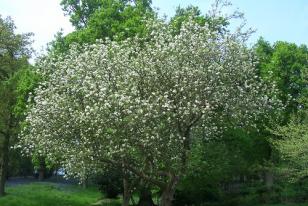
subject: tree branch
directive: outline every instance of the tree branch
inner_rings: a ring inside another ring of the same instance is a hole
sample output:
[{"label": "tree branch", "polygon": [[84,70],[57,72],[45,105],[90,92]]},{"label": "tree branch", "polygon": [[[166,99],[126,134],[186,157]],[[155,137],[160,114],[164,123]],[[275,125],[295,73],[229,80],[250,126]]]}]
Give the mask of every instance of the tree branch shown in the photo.
[{"label": "tree branch", "polygon": [[116,166],[124,168],[130,171],[141,178],[161,188],[164,188],[166,185],[162,182],[147,175],[144,172],[140,171],[132,166],[126,163],[120,162],[114,160],[106,159],[101,159],[102,162],[109,164],[116,165]]}]

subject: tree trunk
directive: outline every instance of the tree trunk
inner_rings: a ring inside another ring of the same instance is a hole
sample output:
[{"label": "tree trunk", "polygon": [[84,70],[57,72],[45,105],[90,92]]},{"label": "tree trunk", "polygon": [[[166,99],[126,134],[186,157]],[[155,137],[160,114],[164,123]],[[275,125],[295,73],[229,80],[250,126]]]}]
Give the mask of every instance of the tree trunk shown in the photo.
[{"label": "tree trunk", "polygon": [[265,172],[264,178],[265,184],[267,189],[271,189],[273,186],[274,180],[274,176],[272,172],[273,171],[268,171],[270,170],[266,171]]},{"label": "tree trunk", "polygon": [[5,194],[5,185],[7,177],[8,166],[9,152],[9,139],[10,139],[9,135],[5,135],[2,147],[2,153],[0,163],[0,196],[4,196]]},{"label": "tree trunk", "polygon": [[174,192],[173,192],[169,190],[165,190],[162,194],[160,204],[160,206],[171,206],[172,204]]},{"label": "tree trunk", "polygon": [[44,179],[44,170],[40,168],[39,171],[39,178],[38,176],[39,181],[43,181]]},{"label": "tree trunk", "polygon": [[155,206],[155,205],[152,198],[152,194],[149,188],[144,187],[144,188],[141,189],[140,194],[140,198],[138,204],[138,206]]},{"label": "tree trunk", "polygon": [[45,162],[44,161],[40,161],[39,174],[39,178],[38,176],[39,181],[43,181],[44,180],[45,172]]},{"label": "tree trunk", "polygon": [[160,203],[160,206],[171,206],[172,204],[173,199],[177,183],[178,183],[179,179],[180,178],[174,175],[171,175],[171,177],[170,181],[167,185],[162,192]]},{"label": "tree trunk", "polygon": [[82,188],[85,189],[88,187],[87,182],[87,180],[84,180],[82,183]]},{"label": "tree trunk", "polygon": [[122,206],[129,206],[129,202],[131,197],[131,193],[129,187],[128,179],[124,176],[123,181],[123,199]]}]

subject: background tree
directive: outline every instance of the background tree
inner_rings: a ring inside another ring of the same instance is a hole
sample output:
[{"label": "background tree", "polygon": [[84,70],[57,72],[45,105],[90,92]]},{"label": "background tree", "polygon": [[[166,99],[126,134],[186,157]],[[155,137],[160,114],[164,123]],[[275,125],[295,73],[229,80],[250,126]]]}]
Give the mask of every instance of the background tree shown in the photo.
[{"label": "background tree", "polygon": [[31,53],[31,49],[29,46],[31,42],[30,40],[31,34],[15,34],[15,25],[10,17],[3,19],[0,15],[0,89],[0,144],[1,148],[0,153],[1,160],[0,161],[0,196],[5,195],[4,187],[8,172],[8,167],[10,146],[14,140],[13,138],[16,137],[18,125],[18,121],[20,116],[20,110],[26,109],[22,103],[26,101],[25,93],[23,93],[23,89],[27,89],[26,76],[22,76],[28,74],[23,72],[29,65],[27,61]]},{"label": "background tree", "polygon": [[28,47],[31,43],[30,38],[32,34],[31,33],[23,34],[15,34],[15,27],[14,23],[10,17],[4,18],[0,14],[0,66],[1,64],[0,73],[0,80],[6,80],[17,70],[27,62],[27,58],[31,55],[31,48]]},{"label": "background tree", "polygon": [[100,7],[102,0],[62,0],[61,3],[60,3],[65,14],[70,16],[70,20],[72,24],[77,29],[85,28],[91,15]]},{"label": "background tree", "polygon": [[297,112],[292,114],[290,122],[286,125],[278,127],[274,132],[280,138],[273,141],[274,146],[279,151],[282,156],[282,164],[278,166],[280,166],[281,171],[283,175],[289,178],[293,181],[301,180],[307,177],[307,155],[308,133],[308,81],[308,65],[306,62],[306,66],[300,70],[300,76],[295,79],[303,85],[300,91],[300,96],[295,100],[298,105]]},{"label": "background tree", "polygon": [[[175,15],[171,18],[170,23],[174,29],[176,33],[179,33],[181,27],[183,23],[188,22],[189,18],[193,18],[195,22],[199,24],[200,26],[204,26],[206,23],[210,28],[212,30],[222,32],[228,29],[227,28],[227,27],[230,23],[231,18],[241,18],[242,14],[236,11],[231,15],[229,17],[215,16],[210,16],[210,14],[208,14],[202,15],[202,13],[198,7],[194,6],[189,6],[185,8],[181,8],[181,6],[177,7]],[[213,10],[219,9],[219,4],[215,5],[214,6]],[[227,6],[229,5],[224,5]]]},{"label": "background tree", "polygon": [[[273,45],[261,38],[260,38],[254,47],[258,60],[257,68],[261,77],[265,81],[276,85],[278,90],[277,97],[282,101],[286,108],[280,115],[280,116],[277,120],[266,122],[265,127],[260,125],[259,132],[252,136],[251,137],[256,140],[262,140],[263,144],[262,149],[255,151],[259,153],[264,150],[263,155],[264,160],[260,165],[264,174],[265,189],[267,198],[269,200],[274,198],[270,196],[277,192],[274,188],[279,188],[279,191],[290,188],[290,186],[284,184],[285,180],[280,175],[276,173],[276,169],[280,167],[280,155],[277,151],[277,148],[272,145],[273,139],[280,139],[279,135],[271,133],[269,130],[275,130],[277,127],[285,125],[290,121],[290,117],[299,115],[298,110],[302,105],[300,95],[301,97],[306,87],[301,74],[306,71],[307,65],[307,47],[304,45],[298,46],[295,44],[279,41],[273,44]],[[273,183],[275,179],[277,183]]]},{"label": "background tree", "polygon": [[288,122],[288,116],[293,113],[297,111],[301,106],[298,100],[306,86],[301,75],[306,69],[308,64],[307,59],[308,51],[307,46],[303,45],[299,46],[293,43],[278,41],[271,45],[263,39],[261,38],[258,42],[255,47],[256,53],[259,58],[259,62],[258,66],[260,70],[261,75],[263,79],[270,82],[274,82],[277,86],[279,90],[279,97],[287,107],[286,112],[286,117],[285,121]]},{"label": "background tree", "polygon": [[76,30],[64,37],[60,31],[56,37],[56,39],[52,42],[50,50],[54,50],[61,53],[67,51],[69,47],[72,43],[94,43],[98,39],[103,39],[108,38],[116,40],[121,40],[138,35],[144,35],[145,31],[145,19],[150,18],[154,18],[155,14],[151,7],[151,0],[136,0],[132,1],[124,0],[105,0],[75,1],[65,0],[60,4],[63,6],[63,10],[69,14],[71,18],[71,22],[76,26]]},{"label": "background tree", "polygon": [[[0,122],[1,134],[1,177],[0,181],[1,185],[0,190],[1,194],[4,195],[4,187],[6,179],[8,176],[9,154],[17,154],[11,150],[11,146],[16,142],[16,138],[19,131],[19,124],[24,118],[23,111],[24,113],[26,109],[26,105],[28,94],[33,88],[36,84],[37,78],[35,74],[27,67],[30,65],[25,65],[25,67],[20,69],[13,74],[9,79],[5,81],[1,81],[1,86],[0,95],[1,99],[0,104],[1,111],[0,116],[1,124]],[[28,160],[17,155],[17,159],[14,159],[15,163],[21,157],[20,161]],[[19,164],[20,166],[23,164]]]}]

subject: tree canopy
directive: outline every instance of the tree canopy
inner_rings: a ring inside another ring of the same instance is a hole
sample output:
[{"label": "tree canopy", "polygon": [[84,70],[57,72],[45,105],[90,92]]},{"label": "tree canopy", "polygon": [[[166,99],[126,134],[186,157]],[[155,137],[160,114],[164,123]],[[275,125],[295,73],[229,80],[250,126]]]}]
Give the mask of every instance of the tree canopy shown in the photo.
[{"label": "tree canopy", "polygon": [[63,0],[61,4],[69,16],[70,14],[71,21],[76,28],[76,30],[64,37],[61,32],[57,35],[55,40],[51,43],[51,49],[60,52],[64,52],[68,50],[69,46],[73,43],[94,43],[98,39],[102,39],[109,38],[113,40],[121,40],[138,35],[145,35],[145,20],[149,18],[154,18],[155,14],[151,7],[151,1],[147,0],[136,0],[132,1],[124,0],[95,0],[77,1]]},{"label": "tree canopy", "polygon": [[1,81],[9,78],[20,66],[26,62],[30,55],[32,50],[29,46],[32,43],[30,38],[32,34],[31,33],[23,34],[15,34],[15,27],[14,23],[10,17],[4,18],[0,15],[0,66],[1,64],[0,71],[0,79]]},{"label": "tree canopy", "polygon": [[303,94],[307,84],[303,76],[306,72],[308,63],[308,50],[307,46],[303,45],[299,46],[293,43],[278,41],[272,45],[268,42],[261,38],[256,45],[256,52],[260,59],[258,67],[260,71],[262,77],[267,81],[275,83],[280,92],[279,93],[279,97],[283,103],[287,105],[287,111],[286,109],[287,116],[297,111],[301,106],[299,100],[302,95]]},{"label": "tree canopy", "polygon": [[162,192],[161,205],[169,205],[180,177],[185,173],[193,139],[199,137],[193,133],[202,130],[205,139],[224,130],[225,121],[233,127],[243,127],[252,123],[258,115],[274,107],[276,100],[270,97],[271,88],[265,85],[256,74],[254,56],[242,41],[240,33],[234,34],[227,31],[221,32],[210,29],[207,23],[202,27],[191,18],[181,26],[180,33],[175,36],[173,27],[161,21],[151,20],[146,24],[149,31],[148,36],[131,38],[120,42],[107,40],[91,45],[75,46],[59,59],[51,57],[41,62],[39,72],[47,78],[35,92],[34,104],[28,114],[26,127],[21,138],[28,149],[37,148],[51,159],[60,158],[68,173],[82,178],[86,169],[95,168],[102,163],[119,165],[148,182],[160,188]]}]

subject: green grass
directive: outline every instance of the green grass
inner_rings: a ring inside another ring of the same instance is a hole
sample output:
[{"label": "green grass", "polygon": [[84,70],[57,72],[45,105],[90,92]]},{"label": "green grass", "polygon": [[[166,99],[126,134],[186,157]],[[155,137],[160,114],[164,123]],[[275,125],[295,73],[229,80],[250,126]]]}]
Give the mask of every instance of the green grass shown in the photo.
[{"label": "green grass", "polygon": [[[61,186],[51,183],[32,183],[34,184],[21,185],[7,188],[7,195],[1,198],[0,199],[0,205],[3,206],[89,206],[94,203],[99,201],[102,197],[98,190],[94,188],[84,189],[78,186],[65,185]],[[107,203],[102,205],[112,205]]]},{"label": "green grass", "polygon": [[262,206],[308,206],[308,203],[292,203],[288,204],[269,204],[259,205]]},{"label": "green grass", "polygon": [[[52,183],[31,183],[33,184],[21,185],[7,188],[7,195],[0,198],[0,206],[92,206],[121,206],[121,199],[113,200],[107,199],[102,197],[101,193],[95,188],[90,188],[84,189],[78,186],[68,185],[60,185]],[[261,206],[308,206],[308,203],[301,204],[270,204],[258,205]]]}]

